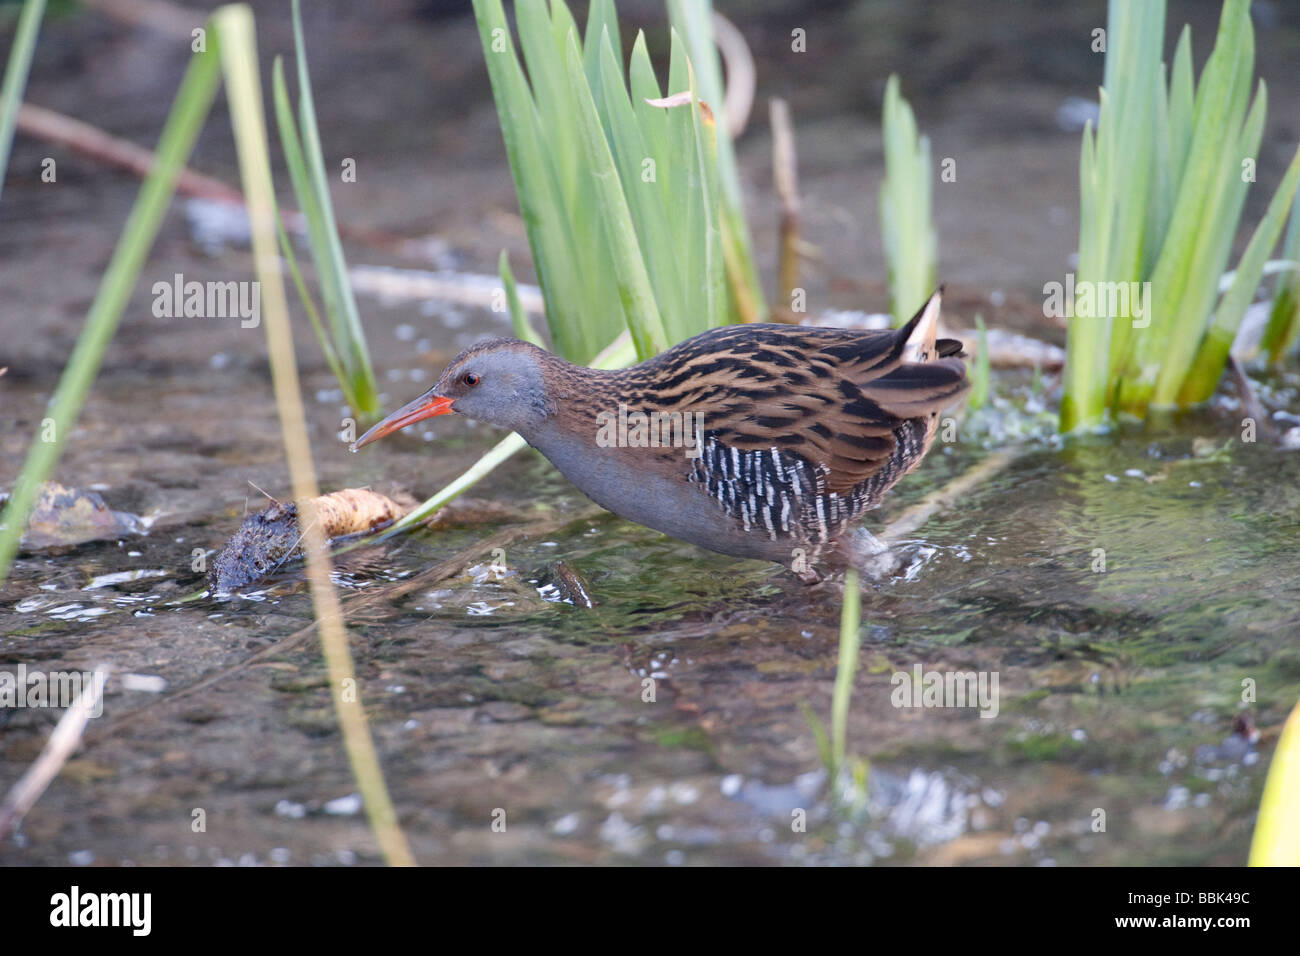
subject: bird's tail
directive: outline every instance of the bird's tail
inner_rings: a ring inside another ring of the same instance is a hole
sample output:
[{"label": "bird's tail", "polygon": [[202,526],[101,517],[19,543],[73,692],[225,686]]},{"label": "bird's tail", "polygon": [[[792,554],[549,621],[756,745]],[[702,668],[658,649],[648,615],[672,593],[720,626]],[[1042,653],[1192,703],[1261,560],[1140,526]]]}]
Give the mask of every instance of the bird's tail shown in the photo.
[{"label": "bird's tail", "polygon": [[903,330],[907,336],[903,354],[903,361],[921,363],[928,361],[936,355],[937,331],[940,312],[942,289],[935,291],[923,307],[907,324]]},{"label": "bird's tail", "polygon": [[936,358],[963,357],[963,345],[958,339],[939,339],[937,335],[943,289],[941,285],[918,312],[900,331],[907,336],[902,359],[907,362],[926,362]]}]

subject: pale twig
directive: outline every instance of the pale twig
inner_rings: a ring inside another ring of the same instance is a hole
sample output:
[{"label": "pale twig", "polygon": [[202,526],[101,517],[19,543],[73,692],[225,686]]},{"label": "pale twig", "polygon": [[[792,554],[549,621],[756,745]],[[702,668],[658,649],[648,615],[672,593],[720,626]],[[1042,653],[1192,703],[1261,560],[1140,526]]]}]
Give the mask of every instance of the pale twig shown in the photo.
[{"label": "pale twig", "polygon": [[323,530],[316,521],[315,499],[319,496],[299,384],[275,228],[275,211],[252,14],[247,7],[231,5],[220,8],[213,17],[221,37],[220,48],[241,174],[249,213],[255,270],[260,283],[274,393],[306,557],[306,571],[330,682],[331,694],[346,751],[382,854],[389,864],[407,866],[416,864],[390,797],[358,689],[345,697],[344,686],[357,682],[339,599],[331,579],[331,563]]},{"label": "pale twig", "polygon": [[936,514],[952,507],[956,500],[1003,470],[1020,455],[1021,447],[1013,445],[999,450],[942,487],[930,493],[921,501],[910,507],[885,527],[878,537],[864,531],[864,539],[869,544],[859,561],[863,573],[878,580],[891,573],[899,565],[899,557],[894,547],[914,533]]},{"label": "pale twig", "polygon": [[779,293],[783,304],[789,305],[793,289],[799,286],[800,263],[799,236],[800,202],[798,192],[797,155],[789,109],[785,99],[773,98],[770,102],[770,119],[773,141],[773,169],[774,187],[779,206],[780,251],[779,256]]},{"label": "pale twig", "polygon": [[1003,470],[1020,455],[1020,446],[1009,446],[995,452],[976,465],[942,487],[930,493],[921,501],[908,508],[881,532],[880,538],[888,544],[896,543],[915,532],[938,512],[951,507],[956,500]]},{"label": "pale twig", "polygon": [[[502,285],[498,275],[444,272],[386,266],[359,265],[349,268],[349,280],[354,290],[392,301],[440,300],[458,304],[493,308],[500,296]],[[528,312],[539,315],[545,314],[543,298],[539,286],[518,283],[516,287],[522,307]]]},{"label": "pale twig", "polygon": [[274,504],[274,503],[278,503],[274,496],[264,490],[251,480],[246,479],[247,483],[253,488],[263,495]]},{"label": "pale twig", "polygon": [[[16,128],[25,134],[75,151],[104,163],[127,170],[142,178],[150,172],[156,163],[155,152],[74,118],[30,103],[23,103],[18,110]],[[175,189],[178,194],[238,207],[244,207],[243,193],[219,179],[182,167],[177,174]],[[348,239],[377,248],[423,259],[422,242],[343,222],[339,227],[339,233]],[[305,220],[300,212],[287,208],[280,210],[286,228],[297,235],[306,235]]]},{"label": "pale twig", "polygon": [[[151,150],[116,136],[75,118],[29,103],[23,103],[18,111],[17,128],[23,133],[70,149],[97,160],[129,171],[140,177],[147,175],[156,164],[156,154]],[[178,193],[236,205],[243,205],[242,193],[216,178],[182,167],[176,177],[176,189]]]},{"label": "pale twig", "polygon": [[732,140],[738,139],[746,126],[752,109],[756,86],[756,71],[753,57],[741,32],[725,17],[715,11],[713,15],[714,38],[723,62],[726,75],[723,110],[727,130]]},{"label": "pale twig", "polygon": [[0,808],[0,841],[4,840],[19,823],[59,773],[80,743],[87,721],[98,711],[108,673],[106,668],[100,667],[93,671],[89,686],[84,686],[76,699],[67,709],[55,728],[41,753],[25,774],[11,788]]}]

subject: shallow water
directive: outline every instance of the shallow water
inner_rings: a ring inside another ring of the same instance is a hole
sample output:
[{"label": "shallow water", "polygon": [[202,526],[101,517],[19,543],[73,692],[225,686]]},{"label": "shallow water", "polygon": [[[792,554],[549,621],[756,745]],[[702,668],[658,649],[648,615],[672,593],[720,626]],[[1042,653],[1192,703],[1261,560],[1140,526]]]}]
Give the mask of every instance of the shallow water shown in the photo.
[{"label": "shallow water", "polygon": [[[1017,406],[971,417],[868,520],[874,530],[1012,440],[1025,442],[1012,464],[914,533],[892,578],[865,583],[861,656],[848,722],[848,753],[871,763],[865,791],[837,801],[802,705],[828,723],[842,595],[834,582],[809,589],[778,568],[709,554],[596,510],[531,451],[516,457],[472,492],[501,507],[472,523],[348,553],[337,565],[359,686],[400,819],[421,863],[1242,863],[1279,726],[1300,693],[1299,456],[1243,440],[1231,399],[1200,413],[1059,448],[1042,394],[1017,375],[999,375],[994,389]],[[246,249],[207,250],[178,210],[167,223],[55,476],[152,522],[144,536],[22,554],[0,597],[0,669],[113,668],[104,708],[78,752],[0,853],[2,863],[347,864],[378,861],[341,748],[305,586],[296,568],[239,597],[206,596],[193,549],[210,559],[249,509],[288,489],[260,328],[153,318],[147,290],[158,278],[247,279]],[[1067,95],[1092,96],[1099,78],[1095,58],[1060,38],[1088,35],[1095,13],[1053,4],[962,4],[950,19],[867,2],[808,21],[810,34],[836,44],[789,83],[784,13],[754,14],[761,92],[791,96],[798,128],[806,235],[824,254],[807,282],[812,308],[882,308],[883,274],[874,204],[880,169],[877,86],[898,67],[938,156],[957,155],[961,174],[935,201],[956,327],[984,318],[1049,338],[1035,296],[1067,269],[1076,226],[1078,133],[1057,130],[1054,114]],[[321,6],[308,9],[308,40],[326,144],[359,155],[359,183],[334,192],[341,220],[416,235],[436,230],[443,267],[490,273],[503,245],[527,279],[524,248],[473,27],[461,18],[430,24]],[[1,333],[0,488],[15,478],[137,186],[129,177],[65,156],[58,190],[32,177],[48,147],[19,138],[0,216]],[[85,16],[48,25],[29,97],[149,143],[185,59],[156,37]],[[305,321],[294,325],[320,485],[432,494],[500,436],[458,420],[348,454],[337,436],[345,412]],[[462,345],[507,326],[490,311],[359,297],[389,409],[419,392]],[[982,719],[977,708],[894,707],[894,674],[924,671],[997,674],[998,716]],[[0,710],[0,785],[16,779],[43,747],[57,711]],[[760,123],[740,145],[761,262],[775,261],[767,135]],[[1259,36],[1260,63],[1278,103],[1294,99],[1289,27]],[[1246,217],[1253,221],[1292,146],[1293,132],[1271,129]],[[233,182],[236,172],[225,119],[216,113],[193,164]],[[585,577],[598,605],[588,610],[558,601],[557,559]],[[1232,734],[1244,692],[1253,688],[1257,743]],[[431,566],[464,551],[464,572],[416,585]],[[355,265],[429,266],[349,248]],[[1294,381],[1269,393],[1275,407],[1300,411]],[[1218,5],[1188,6],[1204,43]],[[890,37],[925,35],[923,56]],[[516,528],[498,557],[484,541]]]},{"label": "shallow water", "polygon": [[[402,820],[419,857],[429,862],[789,862],[1228,863],[1242,860],[1277,727],[1300,689],[1300,559],[1295,548],[1300,456],[1226,439],[1227,411],[1186,418],[1170,431],[1135,431],[1060,448],[1030,443],[1010,466],[900,547],[905,559],[893,578],[866,584],[861,660],[849,720],[849,753],[871,762],[865,807],[833,802],[803,703],[826,721],[837,656],[839,591],[833,583],[806,589],[778,568],[708,554],[593,509],[531,452],[502,469],[493,494],[532,501],[556,530],[523,536],[495,556],[470,557],[464,572],[388,601],[383,594],[494,530],[426,532],[341,557],[336,579],[349,603],[349,629],[361,690]],[[375,859],[360,816],[330,812],[350,792],[315,636],[170,704],[170,695],[297,632],[312,619],[306,587],[293,571],[244,596],[193,599],[202,577],[187,570],[191,542],[212,537],[207,521],[19,563],[8,597],[2,658],[36,667],[111,665],[115,671],[165,677],[162,694],[110,687],[103,719],[5,857],[37,863],[89,848],[97,862],[266,861],[277,847],[298,863]],[[982,720],[977,708],[894,707],[892,676],[915,669],[997,674],[997,716]],[[871,521],[874,527],[987,454],[973,441],[941,448]],[[37,749],[50,718],[19,710],[4,727],[7,763]],[[599,605],[589,610],[558,601],[551,568],[561,558],[586,578]],[[1230,735],[1246,680],[1254,681],[1262,739],[1255,748]],[[187,831],[191,807],[206,807],[211,826],[203,836]],[[418,456],[419,442],[399,439],[392,458]],[[505,810],[506,832],[491,829],[495,811]]]}]

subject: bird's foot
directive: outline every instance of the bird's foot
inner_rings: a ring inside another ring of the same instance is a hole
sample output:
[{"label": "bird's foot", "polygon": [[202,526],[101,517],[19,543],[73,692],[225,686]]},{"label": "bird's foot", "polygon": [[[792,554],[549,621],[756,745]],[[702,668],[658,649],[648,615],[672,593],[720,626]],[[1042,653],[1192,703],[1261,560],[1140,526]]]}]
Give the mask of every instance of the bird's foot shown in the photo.
[{"label": "bird's foot", "polygon": [[864,528],[857,528],[845,543],[841,553],[848,564],[858,570],[860,574],[874,580],[882,580],[895,572],[901,563],[900,555],[886,543]]},{"label": "bird's foot", "polygon": [[794,572],[802,583],[809,586],[819,583],[822,579],[821,575],[816,571],[811,569],[805,569],[805,570]]},{"label": "bird's foot", "polygon": [[855,565],[863,575],[877,581],[892,576],[897,570],[901,563],[899,555],[891,549],[864,557]]}]

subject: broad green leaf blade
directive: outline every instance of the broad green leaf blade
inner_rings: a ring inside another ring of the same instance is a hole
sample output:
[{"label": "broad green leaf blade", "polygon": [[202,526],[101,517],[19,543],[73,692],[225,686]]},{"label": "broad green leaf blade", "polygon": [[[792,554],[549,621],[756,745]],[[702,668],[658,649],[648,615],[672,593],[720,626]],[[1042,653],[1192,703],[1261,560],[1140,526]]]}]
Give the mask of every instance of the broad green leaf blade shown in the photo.
[{"label": "broad green leaf blade", "polygon": [[[1094,322],[1089,324],[1074,318],[1068,322],[1065,376],[1060,412],[1060,428],[1065,433],[1100,424],[1105,411],[1109,360],[1109,327]],[[1080,157],[1080,191],[1079,276],[1094,274],[1083,270],[1091,269],[1099,242],[1097,235],[1101,204],[1094,135],[1090,121],[1083,132]]]},{"label": "broad green leaf blade", "polygon": [[644,360],[666,349],[668,344],[620,179],[587,83],[576,38],[571,35],[568,43],[567,69],[577,104],[578,119],[586,153],[593,175],[592,187],[604,218],[620,294],[628,325],[639,356]]},{"label": "broad green leaf blade", "polygon": [[1279,278],[1268,324],[1261,342],[1261,349],[1275,366],[1279,364],[1293,347],[1300,334],[1300,202],[1293,202],[1288,229],[1282,252],[1282,259],[1292,264],[1291,269]]},{"label": "broad green leaf blade", "polygon": [[1295,155],[1264,216],[1256,228],[1236,270],[1233,281],[1215,313],[1214,320],[1178,397],[1180,404],[1199,403],[1210,398],[1221,376],[1242,318],[1262,278],[1264,267],[1270,252],[1276,245],[1293,204],[1300,179],[1300,149]]},{"label": "broad green leaf blade", "polygon": [[1195,90],[1191,56],[1191,35],[1189,26],[1184,26],[1179,39],[1170,76],[1170,89],[1168,103],[1168,130],[1169,144],[1168,159],[1171,175],[1171,194],[1176,195],[1179,190],[1193,130],[1194,116]]},{"label": "broad green leaf blade", "polygon": [[[700,184],[700,203],[704,213],[705,283],[704,317],[708,327],[713,329],[729,322],[727,292],[728,260],[724,253],[724,237],[734,247],[738,239],[736,235],[724,232],[720,188],[718,180],[717,123],[705,114],[700,104],[693,65],[687,60],[688,79],[692,97],[690,114],[695,148],[695,176]],[[750,314],[746,317],[752,321],[756,316]],[[740,264],[732,262],[733,271]],[[754,306],[750,303],[749,310],[751,314]]]},{"label": "broad green leaf blade", "polygon": [[601,53],[601,89],[605,102],[605,113],[612,138],[611,145],[646,262],[647,269],[669,341],[676,342],[690,334],[683,323],[690,321],[685,302],[686,288],[677,270],[676,238],[672,233],[657,179],[658,166],[646,145],[625,88],[612,43],[606,33],[597,43]]},{"label": "broad green leaf blade", "polygon": [[565,342],[560,353],[572,361],[586,362],[600,343],[617,334],[625,325],[600,207],[591,201],[590,176],[577,118],[578,108],[563,61],[569,37],[577,38],[577,28],[565,3],[554,0],[549,21],[542,2],[516,5],[521,42],[532,85],[540,138],[551,177],[558,186],[558,205],[546,214],[560,219],[559,230],[567,236],[567,251],[562,258],[547,250],[553,264],[567,271],[563,282],[568,290],[553,325],[565,325],[561,339],[553,328],[552,341]]},{"label": "broad green leaf blade", "polygon": [[[755,261],[732,139],[723,122],[716,132],[716,173],[718,181],[720,227],[733,295],[732,319],[740,321],[762,321],[767,310]],[[721,64],[714,37],[712,0],[668,0],[670,24],[675,34],[684,40],[687,54],[697,77],[696,97],[705,101],[720,116],[723,108],[724,96]],[[738,306],[741,301],[748,303],[748,314]],[[675,87],[670,92],[681,92],[681,88]]]},{"label": "broad green leaf blade", "polygon": [[[1224,229],[1206,229],[1203,223],[1194,241],[1194,252],[1180,305],[1176,333],[1163,352],[1155,385],[1148,400],[1157,407],[1174,405],[1202,346],[1205,329],[1218,297],[1218,279],[1226,270],[1237,225],[1240,221],[1249,183],[1243,178],[1241,157],[1256,157],[1261,142],[1267,102],[1266,90],[1261,83],[1258,96],[1239,138],[1223,135],[1219,163],[1220,175],[1203,201],[1210,222],[1232,224]],[[1232,129],[1241,129],[1241,122],[1235,117]]]},{"label": "broad green leaf blade", "polygon": [[[689,107],[663,108],[668,124],[667,159],[660,170],[668,190],[665,201],[672,230],[677,239],[678,270],[686,285],[686,306],[694,322],[709,322],[712,279],[709,273],[709,235],[705,183],[699,172],[697,144],[696,103],[694,97]],[[689,92],[691,87],[689,60],[681,38],[673,31],[671,35],[669,81],[665,92],[669,97]]]},{"label": "broad green leaf blade", "polygon": [[[1111,4],[1116,14],[1116,34],[1107,33],[1120,45],[1120,55],[1113,61],[1107,55],[1108,79],[1107,114],[1098,128],[1098,146],[1104,165],[1107,227],[1098,237],[1104,245],[1093,265],[1097,272],[1084,273],[1081,267],[1079,280],[1094,283],[1134,283],[1144,276],[1143,252],[1157,245],[1144,240],[1153,209],[1147,197],[1152,188],[1160,186],[1154,172],[1158,154],[1151,129],[1159,123],[1160,106],[1165,95],[1160,54],[1163,41],[1164,3]],[[1085,318],[1099,329],[1106,324],[1111,379],[1115,378],[1118,369],[1126,368],[1134,326],[1131,314]]]},{"label": "broad green leaf blade", "polygon": [[594,352],[593,338],[586,334],[588,324],[597,320],[588,307],[588,287],[581,272],[584,264],[578,253],[557,169],[562,159],[554,155],[543,137],[539,115],[512,41],[500,0],[474,0],[475,13],[507,154],[545,306],[552,342],[557,353],[571,361],[586,362]]},{"label": "broad green leaf blade", "polygon": [[891,75],[887,83],[882,120],[886,173],[880,187],[880,211],[883,242],[886,257],[895,325],[903,325],[928,299],[936,286],[937,264],[937,241],[932,224],[932,171],[928,138],[920,137],[912,109],[901,96],[897,75]]},{"label": "broad green leaf blade", "polygon": [[[839,649],[836,677],[832,699],[831,730],[831,746],[837,773],[844,765],[847,749],[847,723],[853,683],[858,667],[861,629],[860,614],[861,595],[858,571],[851,567],[846,572],[841,618]],[[831,785],[836,786],[838,781],[832,780]]]},{"label": "broad green leaf blade", "polygon": [[[652,154],[661,164],[667,154],[666,147],[668,139],[668,116],[664,109],[650,105],[647,100],[661,99],[663,94],[657,80],[647,51],[644,34],[639,31],[632,50],[629,68],[632,104],[639,127],[647,144],[652,150]],[[658,177],[665,200],[669,200],[672,194],[663,184],[664,177],[661,173]]]},{"label": "broad green leaf blade", "polygon": [[[1205,226],[1207,205],[1216,210],[1221,198],[1223,176],[1222,157],[1226,130],[1240,128],[1240,120],[1232,122],[1233,85],[1241,52],[1242,34],[1249,27],[1247,3],[1230,0],[1224,6],[1218,37],[1196,93],[1194,127],[1185,168],[1167,238],[1150,279],[1154,298],[1151,326],[1136,340],[1135,359],[1139,374],[1137,380],[1126,387],[1130,402],[1144,410],[1154,390],[1155,381],[1168,348],[1176,346],[1179,334],[1186,334],[1187,325],[1195,322],[1194,340],[1199,340],[1207,312],[1195,316],[1186,302],[1188,281],[1194,278],[1193,261]],[[1194,290],[1190,299],[1203,298]]]},{"label": "broad green leaf blade", "polygon": [[623,87],[622,73],[623,53],[617,16],[613,0],[591,0],[583,41],[584,69],[594,101],[598,104],[603,103],[605,74],[601,61],[603,55],[602,46],[602,37],[608,35],[615,62],[617,66],[618,86]]}]

